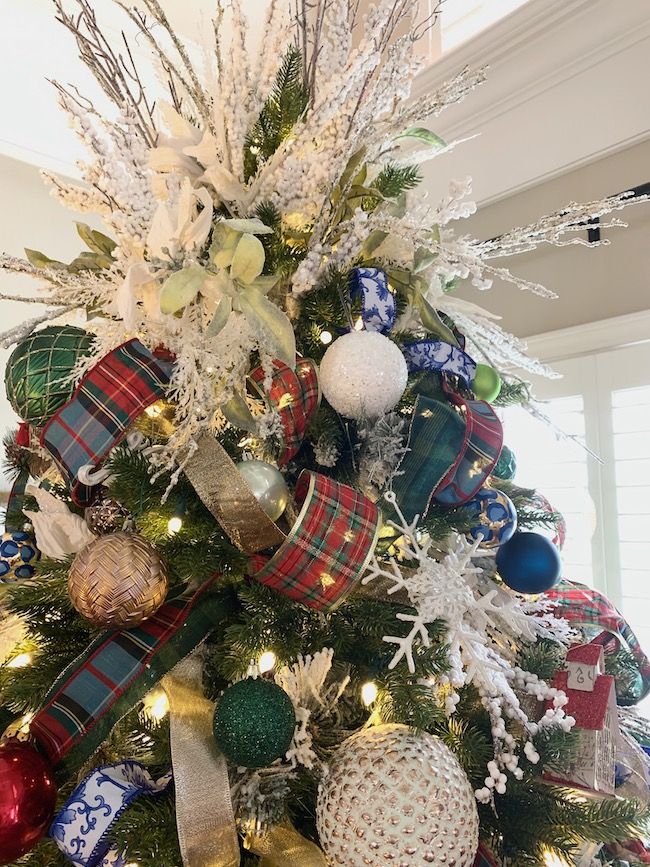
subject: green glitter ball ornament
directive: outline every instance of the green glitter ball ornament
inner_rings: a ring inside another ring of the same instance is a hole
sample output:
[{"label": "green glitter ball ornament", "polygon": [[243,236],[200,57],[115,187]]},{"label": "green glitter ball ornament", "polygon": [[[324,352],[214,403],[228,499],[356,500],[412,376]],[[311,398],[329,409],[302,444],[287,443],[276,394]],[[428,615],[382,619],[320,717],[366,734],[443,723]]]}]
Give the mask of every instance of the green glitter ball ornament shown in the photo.
[{"label": "green glitter ball ornament", "polygon": [[228,687],[219,701],[215,712],[213,728],[216,743],[228,759],[235,765],[250,768],[266,767],[286,753],[292,741],[296,720],[294,706],[288,694],[274,683],[260,678],[249,677]]},{"label": "green glitter ball ornament", "polygon": [[494,401],[499,395],[501,388],[501,379],[497,371],[490,366],[478,363],[474,380],[472,384],[472,389],[477,398],[489,402]]},{"label": "green glitter ball ornament", "polygon": [[516,456],[508,446],[504,445],[501,452],[498,460],[492,471],[492,475],[499,479],[509,481],[513,479],[516,473],[517,467]]},{"label": "green glitter ball ornament", "polygon": [[50,326],[35,332],[17,346],[12,353],[6,366],[5,383],[7,398],[20,418],[38,427],[42,427],[72,396],[74,389],[70,376],[78,360],[90,352],[94,336],[77,327],[66,326]]}]

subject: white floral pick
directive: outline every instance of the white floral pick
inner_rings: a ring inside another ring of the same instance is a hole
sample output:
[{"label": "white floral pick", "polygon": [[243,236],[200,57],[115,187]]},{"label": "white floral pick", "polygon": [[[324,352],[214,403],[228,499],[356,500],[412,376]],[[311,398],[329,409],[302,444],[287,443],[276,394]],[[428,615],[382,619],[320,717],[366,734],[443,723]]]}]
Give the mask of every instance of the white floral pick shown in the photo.
[{"label": "white floral pick", "polygon": [[71,554],[75,554],[96,538],[83,518],[71,512],[65,503],[43,489],[32,486],[27,486],[26,492],[35,498],[39,506],[39,512],[24,510],[24,514],[29,518],[34,527],[37,547],[45,557],[61,561]]}]

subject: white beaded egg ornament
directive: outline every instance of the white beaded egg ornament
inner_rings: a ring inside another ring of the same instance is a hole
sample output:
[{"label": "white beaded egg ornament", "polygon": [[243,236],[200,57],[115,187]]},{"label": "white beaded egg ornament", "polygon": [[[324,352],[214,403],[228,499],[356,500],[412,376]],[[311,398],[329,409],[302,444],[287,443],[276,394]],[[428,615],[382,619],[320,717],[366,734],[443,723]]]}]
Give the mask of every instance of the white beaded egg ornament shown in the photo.
[{"label": "white beaded egg ornament", "polygon": [[385,336],[377,332],[362,330],[348,333],[335,340],[326,351],[320,365],[320,382],[323,395],[333,408],[344,417],[357,420],[378,418],[397,404],[405,391],[408,378],[408,371],[405,359],[398,346]]},{"label": "white beaded egg ornament", "polygon": [[478,848],[479,819],[474,794],[468,779],[452,751],[439,739],[425,732],[418,732],[402,725],[381,725],[364,729],[347,739],[336,752],[319,789],[316,814],[319,837],[329,864],[350,867],[384,867],[388,863],[400,867],[472,867]]}]

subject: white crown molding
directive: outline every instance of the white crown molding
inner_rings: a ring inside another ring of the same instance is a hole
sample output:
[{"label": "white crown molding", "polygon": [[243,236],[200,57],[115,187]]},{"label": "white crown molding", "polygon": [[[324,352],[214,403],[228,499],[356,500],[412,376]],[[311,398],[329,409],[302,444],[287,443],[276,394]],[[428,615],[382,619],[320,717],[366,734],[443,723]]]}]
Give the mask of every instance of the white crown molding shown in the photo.
[{"label": "white crown molding", "polygon": [[[647,79],[650,72],[650,17],[646,0],[630,0],[616,4],[606,0],[532,0],[436,62],[419,76],[413,91],[416,99],[436,89],[465,66],[476,68],[487,66],[487,82],[464,100],[430,122],[434,129],[449,142],[480,132],[482,136],[445,156],[444,177],[472,174],[475,179],[475,199],[483,206],[650,138],[647,122]],[[440,193],[438,163],[426,168],[426,178],[432,191]]]},{"label": "white crown molding", "polygon": [[525,339],[529,354],[547,363],[551,363],[588,354],[610,350],[637,343],[650,341],[650,310],[638,312],[539,334]]}]

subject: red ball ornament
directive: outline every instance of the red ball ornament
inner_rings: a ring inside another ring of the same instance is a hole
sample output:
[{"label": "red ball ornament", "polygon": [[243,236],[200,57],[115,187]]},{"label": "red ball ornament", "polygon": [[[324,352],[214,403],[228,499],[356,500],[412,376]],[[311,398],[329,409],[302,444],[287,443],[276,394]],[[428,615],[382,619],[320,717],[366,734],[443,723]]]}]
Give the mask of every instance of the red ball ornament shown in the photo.
[{"label": "red ball ornament", "polygon": [[47,762],[30,743],[10,739],[0,743],[0,864],[5,865],[14,861],[32,849],[45,836],[53,816],[57,793],[51,770]]}]

